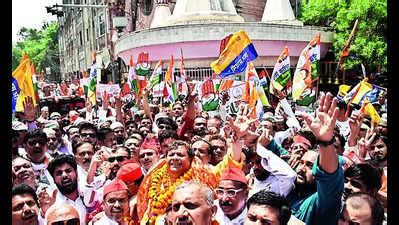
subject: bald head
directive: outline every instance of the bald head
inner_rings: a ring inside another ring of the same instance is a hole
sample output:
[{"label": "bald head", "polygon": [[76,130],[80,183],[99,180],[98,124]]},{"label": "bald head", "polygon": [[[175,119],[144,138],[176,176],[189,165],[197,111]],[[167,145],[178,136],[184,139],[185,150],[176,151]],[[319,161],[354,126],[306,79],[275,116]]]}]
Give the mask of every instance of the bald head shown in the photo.
[{"label": "bald head", "polygon": [[79,215],[77,210],[72,205],[64,204],[54,204],[48,209],[46,213],[46,217],[47,225],[50,225],[55,222],[71,220],[72,219],[78,219],[79,221]]}]

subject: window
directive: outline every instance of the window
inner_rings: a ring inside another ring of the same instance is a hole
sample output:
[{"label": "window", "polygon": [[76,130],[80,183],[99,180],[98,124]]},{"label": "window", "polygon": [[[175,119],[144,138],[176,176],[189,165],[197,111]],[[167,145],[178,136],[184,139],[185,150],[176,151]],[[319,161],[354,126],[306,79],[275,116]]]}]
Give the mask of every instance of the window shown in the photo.
[{"label": "window", "polygon": [[99,26],[98,31],[98,36],[101,36],[105,34],[105,21],[104,14],[102,13],[98,15],[98,22]]},{"label": "window", "polygon": [[147,16],[151,14],[153,7],[153,0],[143,0],[143,3],[142,1],[141,7],[143,14]]},{"label": "window", "polygon": [[86,32],[86,41],[89,41],[89,29],[87,27]]},{"label": "window", "polygon": [[80,41],[79,43],[81,47],[83,43],[83,36],[82,31],[79,31],[79,37],[80,39],[79,38]]}]

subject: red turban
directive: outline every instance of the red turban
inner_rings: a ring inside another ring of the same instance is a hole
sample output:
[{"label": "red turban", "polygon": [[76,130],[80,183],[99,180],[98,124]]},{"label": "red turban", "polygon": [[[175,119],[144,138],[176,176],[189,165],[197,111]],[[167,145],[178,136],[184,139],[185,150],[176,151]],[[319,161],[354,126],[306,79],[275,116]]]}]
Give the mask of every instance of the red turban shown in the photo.
[{"label": "red turban", "polygon": [[128,191],[128,188],[125,183],[121,180],[117,178],[116,178],[108,184],[104,186],[104,190],[103,194],[104,198],[108,193],[113,192],[124,190]]},{"label": "red turban", "polygon": [[148,137],[144,139],[144,140],[140,148],[141,149],[152,149],[158,152],[162,151],[161,150],[160,144],[159,143],[156,137],[154,136],[155,137],[148,138]]},{"label": "red turban", "polygon": [[223,173],[221,177],[221,180],[230,180],[242,182],[242,183],[247,184],[247,180],[245,175],[243,171],[241,169],[235,168],[227,168]]}]

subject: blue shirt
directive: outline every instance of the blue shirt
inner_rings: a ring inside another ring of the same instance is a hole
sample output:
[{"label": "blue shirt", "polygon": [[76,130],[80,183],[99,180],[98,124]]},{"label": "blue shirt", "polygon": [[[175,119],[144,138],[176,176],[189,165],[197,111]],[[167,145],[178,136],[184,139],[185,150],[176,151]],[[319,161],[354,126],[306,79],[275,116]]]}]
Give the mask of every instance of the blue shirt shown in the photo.
[{"label": "blue shirt", "polygon": [[291,206],[291,210],[294,216],[303,221],[308,225],[318,224],[329,225],[336,225],[338,222],[341,205],[341,199],[344,187],[344,176],[342,167],[339,165],[336,171],[331,174],[325,172],[319,167],[317,159],[312,169],[313,177],[314,175],[317,188],[317,192],[313,193],[306,193],[302,196],[300,196],[294,191],[288,196]]}]

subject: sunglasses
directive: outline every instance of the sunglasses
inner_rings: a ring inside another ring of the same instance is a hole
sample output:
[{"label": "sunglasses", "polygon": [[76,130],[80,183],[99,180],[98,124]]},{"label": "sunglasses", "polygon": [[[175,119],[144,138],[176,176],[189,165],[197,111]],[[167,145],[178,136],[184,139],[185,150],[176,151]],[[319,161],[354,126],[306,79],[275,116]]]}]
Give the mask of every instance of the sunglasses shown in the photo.
[{"label": "sunglasses", "polygon": [[110,157],[108,158],[108,162],[112,162],[111,163],[115,161],[116,160],[118,162],[122,162],[128,157],[124,156],[118,156],[114,157]]},{"label": "sunglasses", "polygon": [[226,148],[223,146],[212,146],[210,147],[211,151],[215,152],[217,149],[221,149],[223,152]]},{"label": "sunglasses", "polygon": [[80,223],[80,222],[79,218],[73,218],[75,219],[71,219],[63,221],[59,221],[51,223],[51,225],[79,225]]},{"label": "sunglasses", "polygon": [[31,140],[27,141],[27,144],[31,146],[35,146],[36,144],[45,145],[46,143],[46,141],[38,139],[36,140]]}]

